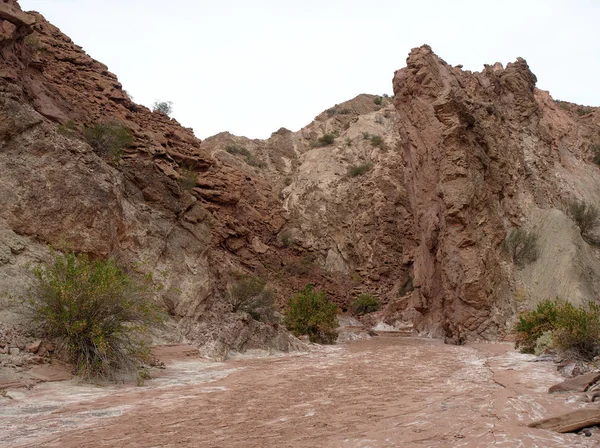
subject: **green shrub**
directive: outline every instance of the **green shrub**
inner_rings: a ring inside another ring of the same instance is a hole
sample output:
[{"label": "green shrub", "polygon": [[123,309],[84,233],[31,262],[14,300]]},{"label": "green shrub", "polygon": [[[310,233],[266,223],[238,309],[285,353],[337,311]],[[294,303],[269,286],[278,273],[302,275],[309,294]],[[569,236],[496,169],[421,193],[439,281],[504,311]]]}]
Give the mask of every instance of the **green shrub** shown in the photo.
[{"label": "green shrub", "polygon": [[155,103],[154,101],[152,108],[153,112],[158,112],[163,113],[170,116],[173,111],[173,103],[170,101],[156,101]]},{"label": "green shrub", "polygon": [[516,345],[523,353],[533,353],[537,339],[542,336],[543,333],[554,330],[556,325],[560,304],[559,300],[546,300],[539,303],[535,309],[523,313],[519,316],[519,320],[515,326],[516,337]]},{"label": "green shrub", "polygon": [[335,136],[332,134],[324,134],[324,135],[318,138],[317,141],[316,146],[327,146],[333,144],[335,140]]},{"label": "green shrub", "polygon": [[308,335],[310,341],[318,343],[334,343],[337,338],[337,332],[335,331],[338,326],[336,317],[337,311],[337,306],[326,298],[325,293],[314,290],[312,285],[307,285],[304,289],[298,292],[290,299],[288,309],[286,315],[286,327],[297,336],[304,335]]},{"label": "green shrub", "polygon": [[230,154],[234,155],[238,154],[244,156],[245,160],[248,165],[260,168],[263,168],[267,165],[254,156],[246,147],[239,145],[228,145],[224,150]]},{"label": "green shrub", "polygon": [[363,139],[367,140],[371,138],[370,134],[367,132],[363,132],[362,135],[363,135]]},{"label": "green shrub", "polygon": [[365,174],[367,172],[373,167],[373,163],[369,162],[359,165],[354,165],[349,168],[348,174],[350,177],[354,177]]},{"label": "green shrub", "polygon": [[524,352],[532,353],[543,345],[550,345],[544,341],[549,331],[552,336],[552,346],[553,346],[570,355],[581,359],[590,360],[600,353],[600,306],[591,302],[584,306],[578,307],[564,300],[558,299],[554,300],[546,300],[539,303],[535,309],[521,314],[515,328],[517,336],[516,345]]},{"label": "green shrub", "polygon": [[90,128],[86,127],[83,131],[84,138],[96,153],[102,157],[107,157],[113,161],[117,161],[122,155],[123,149],[133,144],[133,138],[130,131],[123,124],[115,122],[97,124]]},{"label": "green shrub", "polygon": [[151,278],[147,277],[140,281],[136,281],[116,265],[114,261],[90,260],[87,256],[69,253],[56,256],[50,265],[36,268],[33,272],[39,283],[39,288],[32,296],[30,301],[35,321],[41,323],[48,337],[59,339],[70,361],[76,365],[78,374],[86,378],[100,377],[109,379],[122,372],[136,372],[141,363],[147,358],[148,352],[143,342],[143,336],[150,324],[158,322],[161,317],[157,307],[151,303],[149,296],[152,286]]},{"label": "green shrub", "polygon": [[377,298],[370,294],[360,294],[356,300],[354,301],[352,306],[354,313],[358,315],[371,313],[380,310],[380,303]]},{"label": "green shrub", "polygon": [[383,138],[381,136],[375,135],[370,137],[372,147],[373,146],[382,146],[383,142]]},{"label": "green shrub", "polygon": [[600,223],[600,211],[594,205],[590,205],[582,201],[574,201],[569,204],[568,214],[572,218],[579,228],[582,237],[586,238],[590,236],[591,232],[595,230]]},{"label": "green shrub", "polygon": [[592,112],[592,109],[588,108],[579,108],[577,109],[577,113],[579,116],[583,116],[588,114]]},{"label": "green shrub", "polygon": [[332,108],[326,110],[326,114],[330,117],[334,116],[337,112],[337,108],[336,107],[332,107]]},{"label": "green shrub", "polygon": [[282,245],[286,248],[291,246],[294,242],[293,232],[289,229],[286,229],[279,234],[279,238]]},{"label": "green shrub", "polygon": [[382,97],[379,96],[374,99],[374,103],[379,106],[381,106],[383,101]]},{"label": "green shrub", "polygon": [[235,283],[229,286],[227,298],[232,307],[233,312],[243,311],[248,313],[255,320],[266,322],[275,322],[275,298],[271,290],[267,289],[265,281],[257,277],[241,275]]},{"label": "green shrub", "polygon": [[547,331],[542,334],[536,341],[534,349],[534,355],[538,356],[544,353],[546,350],[554,348],[554,343],[553,336],[551,331]]},{"label": "green shrub", "polygon": [[586,360],[591,360],[600,353],[600,307],[595,303],[590,302],[584,306],[580,307],[576,307],[568,302],[563,302],[562,306],[558,315],[557,326],[553,333],[554,345],[571,355]]},{"label": "green shrub", "polygon": [[259,168],[263,168],[267,165],[262,161],[255,156],[253,155],[249,155],[251,156],[246,156],[246,163],[251,166],[253,166]]},{"label": "green shrub", "polygon": [[72,137],[76,135],[77,131],[77,127],[76,123],[72,120],[69,120],[62,124],[58,124],[56,128],[57,132],[62,135],[68,137]]},{"label": "green shrub", "polygon": [[503,245],[505,249],[510,255],[515,265],[519,266],[523,266],[528,263],[534,262],[539,257],[538,239],[538,235],[520,228],[518,228],[511,231],[504,241]]},{"label": "green shrub", "polygon": [[245,147],[240,145],[228,145],[225,149],[226,152],[233,155],[240,154],[246,157],[250,156],[252,155],[250,151]]}]

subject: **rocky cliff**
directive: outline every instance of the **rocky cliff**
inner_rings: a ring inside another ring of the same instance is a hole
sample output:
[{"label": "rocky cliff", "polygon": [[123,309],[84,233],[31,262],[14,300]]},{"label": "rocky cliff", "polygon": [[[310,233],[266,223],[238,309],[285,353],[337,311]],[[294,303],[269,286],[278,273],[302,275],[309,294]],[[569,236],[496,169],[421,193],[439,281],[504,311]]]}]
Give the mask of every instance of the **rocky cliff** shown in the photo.
[{"label": "rocky cliff", "polygon": [[[598,205],[600,170],[591,161],[594,147],[600,136],[598,110],[557,103],[546,92],[535,89],[536,78],[522,58],[504,68],[499,64],[488,66],[480,73],[472,73],[449,65],[434,54],[428,46],[410,52],[406,68],[397,72],[394,78],[395,103],[402,140],[399,146],[405,161],[404,176],[417,231],[417,248],[414,252],[414,285],[413,304],[418,313],[416,326],[456,341],[474,335],[492,338],[504,333],[506,323],[514,313],[516,305],[514,298],[520,288],[534,300],[559,295],[573,300],[596,299],[598,290],[598,259],[565,215],[568,202],[582,199],[591,205]],[[509,229],[522,226],[541,235],[541,258],[523,271],[516,271],[501,247]]]},{"label": "rocky cliff", "polygon": [[[359,292],[369,292],[379,296],[388,308],[376,318],[395,326],[413,325],[422,334],[459,342],[467,338],[502,338],[523,297],[533,300],[559,295],[578,301],[595,298],[600,290],[600,265],[595,247],[584,241],[565,211],[570,200],[600,204],[600,172],[593,160],[594,145],[600,143],[599,110],[558,102],[535,87],[536,79],[522,58],[504,68],[498,63],[475,74],[447,64],[425,46],[411,51],[405,68],[394,74],[394,98],[363,95],[330,108],[297,133],[282,128],[263,141],[222,133],[202,141],[172,118],[133,103],[114,75],[38,14],[22,12],[14,0],[0,3],[0,284],[3,296],[22,297],[32,283],[28,266],[48,259],[51,247],[66,247],[98,257],[115,257],[141,271],[151,272],[162,288],[156,298],[172,315],[170,329],[159,336],[164,341],[185,338],[196,343],[209,356],[223,357],[230,350],[264,347],[287,350],[299,344],[278,326],[259,323],[242,313],[232,313],[224,299],[227,286],[239,272],[262,276],[277,294],[281,307],[292,292],[310,281],[325,289],[344,311]],[[82,128],[109,122],[121,122],[133,134],[133,143],[117,161],[97,154],[81,135]],[[541,250],[537,262],[517,270],[501,245],[507,234],[516,226],[538,232]],[[0,322],[18,326],[18,310],[0,312]]]},{"label": "rocky cliff", "polygon": [[[297,343],[279,328],[258,323],[248,317],[230,313],[222,299],[226,285],[233,273],[256,270],[268,248],[265,244],[286,222],[276,194],[265,180],[222,162],[205,152],[191,130],[182,127],[173,119],[132,102],[114,75],[38,14],[21,12],[16,2],[1,2],[0,7],[0,58],[0,164],[3,173],[0,182],[0,289],[4,295],[23,297],[30,282],[27,263],[47,260],[50,246],[65,247],[97,257],[114,257],[144,272],[152,272],[162,290],[157,297],[169,311],[177,328],[169,337],[184,336],[205,346],[207,355],[221,356],[229,350],[268,346],[285,349]],[[94,152],[79,133],[83,127],[108,122],[121,122],[133,134],[133,144],[115,164]],[[185,189],[181,180],[184,169],[193,173],[193,184]]]}]

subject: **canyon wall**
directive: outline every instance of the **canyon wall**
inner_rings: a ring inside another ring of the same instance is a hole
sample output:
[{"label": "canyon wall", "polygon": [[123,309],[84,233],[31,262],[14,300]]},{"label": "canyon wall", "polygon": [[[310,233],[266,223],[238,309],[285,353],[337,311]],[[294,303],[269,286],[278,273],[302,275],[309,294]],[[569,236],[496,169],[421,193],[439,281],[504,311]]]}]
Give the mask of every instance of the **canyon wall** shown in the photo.
[{"label": "canyon wall", "polygon": [[[276,294],[280,312],[293,292],[308,283],[316,284],[346,312],[359,293],[373,293],[387,306],[375,319],[396,327],[413,325],[420,333],[458,343],[470,338],[504,338],[518,310],[547,297],[561,296],[579,303],[596,298],[600,290],[600,265],[596,247],[584,239],[565,211],[574,199],[600,205],[600,170],[593,160],[600,138],[599,109],[554,101],[548,93],[535,88],[536,78],[522,58],[505,67],[495,63],[477,74],[448,65],[426,46],[412,50],[404,67],[393,78],[394,97],[363,94],[324,111],[298,133],[282,128],[263,141],[222,133],[201,141],[174,119],[135,103],[107,67],[91,57],[39,14],[22,12],[14,0],[0,3],[0,294],[13,300],[25,297],[34,284],[29,266],[48,261],[54,248],[66,248],[101,258],[112,257],[142,273],[151,272],[160,289],[155,298],[171,315],[167,329],[156,335],[158,343],[186,339],[198,345],[207,356],[222,358],[231,350],[262,348],[285,350],[301,346],[278,325],[259,323],[244,313],[233,313],[226,299],[227,287],[241,274],[260,276]],[[94,152],[80,131],[86,127],[118,121],[131,131],[134,143],[115,161]],[[501,244],[514,227],[538,233],[541,253],[536,263],[516,268]],[[23,326],[18,309],[2,308],[0,325]]]}]

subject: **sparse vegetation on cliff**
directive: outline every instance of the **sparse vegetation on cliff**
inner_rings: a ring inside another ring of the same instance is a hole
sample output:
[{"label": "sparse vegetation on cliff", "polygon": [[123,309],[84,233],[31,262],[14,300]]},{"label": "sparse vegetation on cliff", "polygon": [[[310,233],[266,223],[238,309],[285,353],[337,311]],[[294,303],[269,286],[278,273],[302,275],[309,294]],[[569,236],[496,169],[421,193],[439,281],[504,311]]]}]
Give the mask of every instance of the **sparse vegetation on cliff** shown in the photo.
[{"label": "sparse vegetation on cliff", "polygon": [[354,177],[362,175],[369,171],[373,166],[373,163],[369,162],[366,163],[358,165],[353,165],[349,168],[348,173],[349,177]]},{"label": "sparse vegetation on cliff", "polygon": [[170,116],[173,111],[173,103],[170,101],[156,101],[155,103],[154,101],[152,108],[153,112],[160,112]]},{"label": "sparse vegetation on cliff", "polygon": [[226,152],[233,155],[242,155],[245,159],[245,160],[248,165],[260,168],[264,168],[266,166],[264,162],[261,161],[252,154],[246,147],[239,145],[228,145],[225,149]]},{"label": "sparse vegetation on cliff", "polygon": [[256,320],[266,322],[271,322],[275,321],[275,298],[271,290],[266,287],[266,282],[258,277],[243,275],[238,278],[236,282],[230,285],[228,289],[228,300],[232,307],[233,312],[243,311],[248,313]]},{"label": "sparse vegetation on cliff", "polygon": [[134,373],[149,354],[143,342],[143,336],[149,325],[160,320],[161,315],[149,298],[152,283],[150,277],[137,281],[125,272],[112,260],[91,260],[87,256],[70,253],[63,255],[56,255],[51,264],[34,269],[33,273],[39,282],[39,288],[32,295],[30,301],[35,321],[41,324],[49,338],[58,338],[69,360],[76,365],[78,374],[85,378],[103,378],[110,379],[123,372]]},{"label": "sparse vegetation on cliff", "polygon": [[297,336],[308,335],[310,342],[330,344],[328,343],[334,343],[337,338],[337,332],[335,331],[338,325],[336,317],[337,311],[337,306],[326,298],[325,293],[314,289],[312,285],[307,285],[304,289],[298,292],[290,299],[288,309],[286,315],[286,327]]},{"label": "sparse vegetation on cliff", "polygon": [[331,145],[333,144],[335,140],[335,136],[332,134],[327,133],[329,134],[324,134],[323,136],[319,137],[315,143],[315,146],[320,147]]},{"label": "sparse vegetation on cliff", "polygon": [[589,238],[594,230],[597,229],[600,224],[600,212],[598,208],[583,201],[574,201],[569,204],[568,213],[569,215],[579,227],[582,237]]},{"label": "sparse vegetation on cliff", "polygon": [[77,133],[77,126],[73,120],[69,120],[62,124],[58,124],[56,127],[57,132],[62,135],[66,137],[72,137],[76,135]]},{"label": "sparse vegetation on cliff", "polygon": [[583,306],[577,307],[569,302],[559,299],[542,301],[534,309],[521,314],[515,328],[517,337],[516,344],[525,353],[541,352],[542,347],[555,348],[571,356],[586,360],[590,360],[600,353],[600,305],[590,302]]},{"label": "sparse vegetation on cliff", "polygon": [[370,294],[360,294],[356,300],[352,303],[352,308],[355,314],[359,315],[371,313],[380,310],[380,302],[378,298]]},{"label": "sparse vegetation on cliff", "polygon": [[374,135],[370,137],[371,145],[375,147],[379,146],[379,147],[383,145],[383,139],[381,136],[377,135]]},{"label": "sparse vegetation on cliff", "polygon": [[122,155],[123,149],[133,145],[133,138],[131,132],[123,124],[116,122],[109,122],[107,123],[100,123],[96,124],[92,127],[85,127],[83,131],[83,135],[85,139],[92,148],[99,156],[108,158],[115,163]]},{"label": "sparse vegetation on cliff", "polygon": [[503,245],[505,249],[511,257],[515,265],[520,267],[533,262],[539,257],[538,234],[518,228],[511,231],[504,241]]}]

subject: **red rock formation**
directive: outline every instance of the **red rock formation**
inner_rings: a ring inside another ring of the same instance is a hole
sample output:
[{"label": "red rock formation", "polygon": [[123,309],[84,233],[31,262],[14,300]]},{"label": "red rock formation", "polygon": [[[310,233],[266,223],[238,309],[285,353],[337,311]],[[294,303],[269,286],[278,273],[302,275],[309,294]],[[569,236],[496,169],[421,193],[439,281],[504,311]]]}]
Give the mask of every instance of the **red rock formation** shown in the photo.
[{"label": "red rock formation", "polygon": [[420,314],[416,327],[448,338],[456,342],[470,335],[489,338],[503,332],[507,318],[512,314],[513,273],[501,248],[507,229],[521,218],[528,220],[527,212],[533,205],[542,208],[558,206],[565,187],[551,174],[560,157],[558,149],[562,136],[553,136],[544,118],[549,108],[540,101],[545,95],[535,89],[536,78],[522,58],[504,68],[499,64],[488,66],[480,73],[472,73],[450,66],[434,54],[427,45],[412,50],[407,60],[407,67],[396,72],[394,79],[395,105],[398,113],[405,163],[405,181],[417,230],[418,249],[414,252],[414,305]]}]

